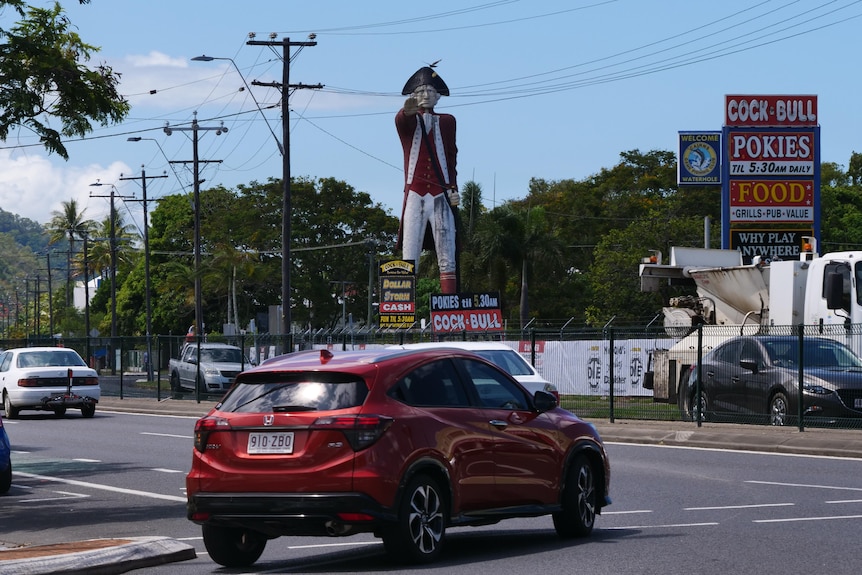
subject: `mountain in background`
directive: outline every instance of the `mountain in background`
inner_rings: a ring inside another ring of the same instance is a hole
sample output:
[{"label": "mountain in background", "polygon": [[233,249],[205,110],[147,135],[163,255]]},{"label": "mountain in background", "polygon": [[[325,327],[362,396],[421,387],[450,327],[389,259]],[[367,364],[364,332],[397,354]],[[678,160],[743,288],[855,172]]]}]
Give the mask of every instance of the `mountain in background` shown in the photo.
[{"label": "mountain in background", "polygon": [[0,300],[10,300],[16,288],[21,292],[27,287],[22,278],[31,278],[40,275],[47,278],[46,272],[40,269],[46,266],[45,260],[41,261],[36,254],[45,253],[49,238],[42,225],[34,221],[0,209]]},{"label": "mountain in background", "polygon": [[32,252],[39,252],[45,249],[48,243],[48,237],[43,226],[37,222],[6,211],[0,208],[0,233],[6,234],[10,235],[15,242],[23,246],[29,247]]}]

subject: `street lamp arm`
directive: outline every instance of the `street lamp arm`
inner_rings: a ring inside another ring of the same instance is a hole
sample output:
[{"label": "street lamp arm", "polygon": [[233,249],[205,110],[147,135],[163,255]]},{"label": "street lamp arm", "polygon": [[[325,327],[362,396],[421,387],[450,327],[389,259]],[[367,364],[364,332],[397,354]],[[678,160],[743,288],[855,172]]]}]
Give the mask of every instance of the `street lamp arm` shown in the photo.
[{"label": "street lamp arm", "polygon": [[233,66],[242,80],[247,90],[264,120],[269,130],[275,141],[281,155],[284,156],[284,149],[283,145],[276,135],[254,94],[245,78],[234,60],[230,58],[201,55],[191,58],[192,61],[210,62],[214,60],[225,60],[230,61]]}]

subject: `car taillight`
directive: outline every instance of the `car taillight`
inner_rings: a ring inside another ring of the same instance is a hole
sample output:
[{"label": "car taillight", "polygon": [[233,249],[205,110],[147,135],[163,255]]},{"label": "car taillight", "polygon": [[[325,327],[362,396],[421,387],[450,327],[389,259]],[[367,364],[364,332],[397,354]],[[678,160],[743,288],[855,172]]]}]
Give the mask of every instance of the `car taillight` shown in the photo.
[{"label": "car taillight", "polygon": [[342,432],[355,452],[371,445],[378,440],[393,422],[393,418],[377,415],[346,415],[344,416],[336,416],[320,417],[311,425],[310,430],[336,430]]},{"label": "car taillight", "polygon": [[22,387],[39,387],[39,380],[37,379],[22,378],[18,380],[17,386]]},{"label": "car taillight", "polygon": [[208,443],[208,438],[211,433],[218,431],[229,431],[231,428],[230,424],[226,419],[219,417],[207,416],[197,421],[195,425],[194,434],[194,445],[197,450],[202,453],[206,451]]}]

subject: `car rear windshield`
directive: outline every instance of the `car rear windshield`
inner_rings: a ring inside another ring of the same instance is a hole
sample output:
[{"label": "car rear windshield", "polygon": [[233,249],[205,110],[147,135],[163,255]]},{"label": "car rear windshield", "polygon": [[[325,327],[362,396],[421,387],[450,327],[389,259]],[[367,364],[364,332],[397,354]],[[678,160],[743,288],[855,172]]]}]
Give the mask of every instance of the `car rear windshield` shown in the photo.
[{"label": "car rear windshield", "polygon": [[368,394],[368,388],[364,381],[351,374],[310,372],[308,373],[268,373],[254,374],[238,381],[219,405],[219,410],[229,412],[278,412],[323,411],[345,409],[362,405]]},{"label": "car rear windshield", "polygon": [[86,363],[83,360],[74,350],[59,350],[37,351],[29,351],[19,353],[17,359],[17,367],[68,367],[77,366],[86,367]]}]

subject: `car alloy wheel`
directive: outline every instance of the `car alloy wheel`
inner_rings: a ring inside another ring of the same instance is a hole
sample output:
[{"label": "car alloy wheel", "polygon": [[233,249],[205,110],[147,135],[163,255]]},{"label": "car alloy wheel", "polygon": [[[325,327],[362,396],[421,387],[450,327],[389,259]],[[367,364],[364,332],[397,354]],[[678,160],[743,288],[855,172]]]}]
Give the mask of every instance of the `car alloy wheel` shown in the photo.
[{"label": "car alloy wheel", "polygon": [[769,424],[775,426],[783,426],[787,424],[788,410],[788,402],[786,396],[781,392],[779,392],[774,395],[770,401],[769,414]]},{"label": "car alloy wheel", "polygon": [[591,534],[595,522],[597,498],[596,477],[592,466],[586,455],[580,454],[574,460],[569,470],[562,497],[562,503],[563,511],[553,514],[553,522],[558,535],[564,538],[584,537]]},{"label": "car alloy wheel", "polygon": [[383,536],[384,545],[388,553],[398,559],[413,563],[427,563],[436,560],[441,554],[444,542],[447,519],[445,502],[438,483],[430,477],[423,475],[417,475],[408,484],[398,512],[397,524],[387,529]]},{"label": "car alloy wheel", "polygon": [[15,419],[18,417],[20,409],[13,406],[9,397],[8,393],[4,393],[3,401],[4,407],[5,412],[8,419]]}]

